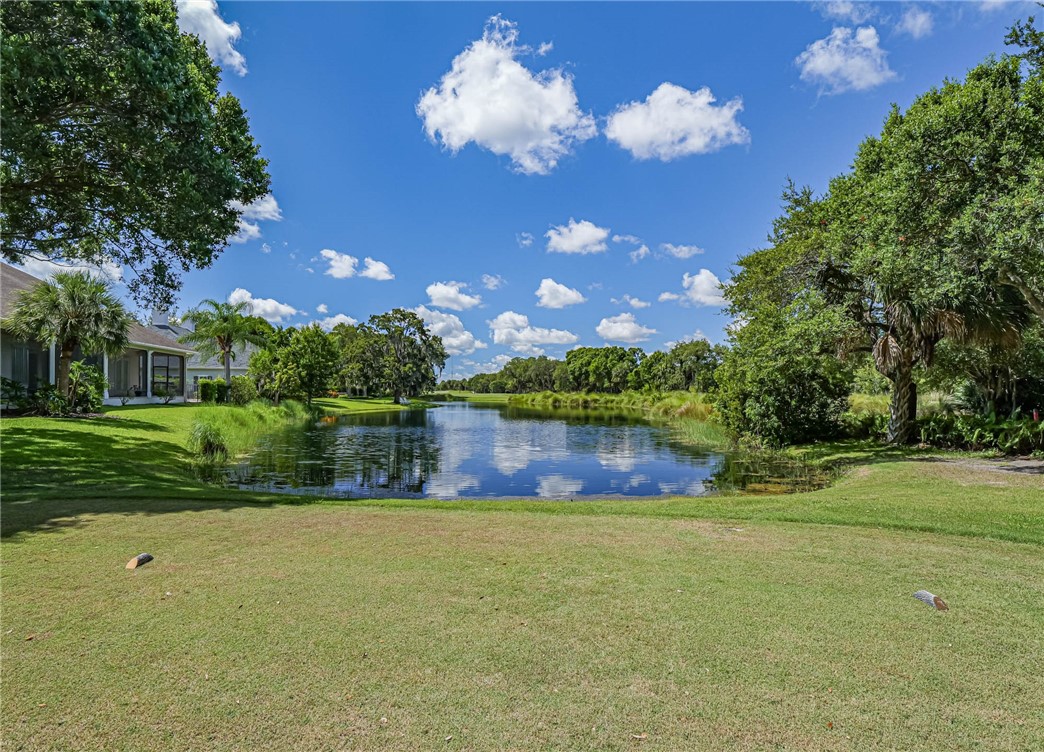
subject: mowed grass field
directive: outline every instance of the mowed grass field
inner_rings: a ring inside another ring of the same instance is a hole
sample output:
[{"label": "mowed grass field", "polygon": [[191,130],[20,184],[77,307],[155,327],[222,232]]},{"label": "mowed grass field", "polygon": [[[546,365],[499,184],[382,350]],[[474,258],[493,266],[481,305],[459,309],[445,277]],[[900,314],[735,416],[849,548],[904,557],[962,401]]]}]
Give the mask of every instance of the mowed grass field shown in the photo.
[{"label": "mowed grass field", "polygon": [[[859,454],[859,464],[828,490],[783,497],[734,497],[636,502],[464,502],[296,503],[202,486],[192,478],[182,443],[195,408],[141,408],[104,421],[3,420],[2,431],[2,732],[4,749],[61,750],[591,749],[1030,750],[1044,746],[1044,477],[886,452]],[[920,587],[940,594],[952,609],[939,613],[910,597]],[[135,572],[122,565],[143,550],[157,559]],[[102,471],[133,448],[137,459]]]}]

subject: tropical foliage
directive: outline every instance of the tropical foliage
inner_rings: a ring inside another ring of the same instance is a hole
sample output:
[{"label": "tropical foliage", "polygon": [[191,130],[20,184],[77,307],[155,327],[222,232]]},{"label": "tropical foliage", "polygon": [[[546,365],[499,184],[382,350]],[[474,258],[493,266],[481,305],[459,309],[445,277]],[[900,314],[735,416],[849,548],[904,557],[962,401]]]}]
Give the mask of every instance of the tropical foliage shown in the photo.
[{"label": "tropical foliage", "polygon": [[193,330],[180,338],[182,342],[195,347],[200,357],[205,359],[220,357],[225,370],[225,384],[231,383],[231,363],[235,358],[237,349],[241,350],[248,344],[259,345],[263,343],[267,322],[243,313],[248,307],[247,302],[231,303],[208,299],[186,314],[193,324]]},{"label": "tropical foliage", "polygon": [[58,356],[58,391],[68,401],[74,401],[70,380],[70,369],[77,349],[84,354],[103,353],[116,356],[128,345],[128,334],[133,320],[120,301],[105,282],[85,272],[60,272],[51,279],[20,292],[11,316],[3,322],[4,328],[22,338],[55,343]]}]

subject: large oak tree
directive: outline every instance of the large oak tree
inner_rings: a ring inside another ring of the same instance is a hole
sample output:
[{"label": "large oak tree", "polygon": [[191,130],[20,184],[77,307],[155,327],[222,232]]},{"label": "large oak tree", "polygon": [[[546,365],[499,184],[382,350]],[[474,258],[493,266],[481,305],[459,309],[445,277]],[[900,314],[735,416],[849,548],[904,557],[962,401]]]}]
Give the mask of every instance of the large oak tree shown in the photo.
[{"label": "large oak tree", "polygon": [[269,175],[238,99],[218,92],[219,72],[198,37],[179,32],[174,0],[32,2],[13,0],[0,5],[3,81],[0,111],[3,132],[0,147],[0,235],[3,258],[16,262],[32,258],[100,262],[108,258],[135,271],[129,287],[141,302],[168,304],[184,270],[208,266],[235,232],[244,207],[269,192]]}]

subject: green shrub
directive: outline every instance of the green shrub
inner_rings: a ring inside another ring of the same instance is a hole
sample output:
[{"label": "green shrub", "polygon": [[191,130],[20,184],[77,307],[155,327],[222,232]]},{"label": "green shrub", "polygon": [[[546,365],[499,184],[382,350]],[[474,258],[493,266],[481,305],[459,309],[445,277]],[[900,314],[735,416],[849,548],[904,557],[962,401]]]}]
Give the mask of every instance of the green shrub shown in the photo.
[{"label": "green shrub", "polygon": [[206,379],[201,379],[198,384],[198,396],[202,402],[211,403],[215,402],[216,398],[216,388],[214,380],[208,378]]},{"label": "green shrub", "polygon": [[243,406],[258,398],[258,394],[257,389],[252,379],[244,375],[232,377],[229,393],[229,398],[232,404]]},{"label": "green shrub", "polygon": [[196,420],[191,427],[188,444],[190,449],[202,458],[209,460],[220,460],[227,459],[229,452],[227,442],[221,430],[215,424],[202,420]]},{"label": "green shrub", "polygon": [[936,414],[919,421],[921,443],[944,448],[971,450],[976,451],[993,450],[1008,454],[1025,454],[1044,451],[1044,422],[1035,422],[1030,419],[1014,418],[999,420],[993,415],[984,416],[971,414],[952,413],[948,414]]},{"label": "green shrub", "polygon": [[757,443],[775,447],[804,443],[836,437],[843,431],[842,416],[847,408],[850,383],[850,376],[837,361],[809,356],[782,357],[774,361],[759,362],[757,358],[745,359],[742,354],[730,352],[717,373],[719,388],[715,407],[723,424],[737,434]]},{"label": "green shrub", "polygon": [[102,370],[94,366],[88,365],[80,361],[74,361],[69,368],[71,403],[68,408],[77,412],[85,412],[92,413],[97,412],[102,408],[104,397],[104,392],[107,387],[107,380]]},{"label": "green shrub", "polygon": [[886,438],[889,419],[889,414],[885,412],[866,410],[845,412],[842,417],[842,421],[845,435],[851,438],[882,440]]},{"label": "green shrub", "polygon": [[222,378],[218,378],[213,380],[215,392],[215,401],[220,404],[228,403],[229,389],[229,384]]},{"label": "green shrub", "polygon": [[69,403],[54,385],[47,384],[37,389],[27,400],[29,410],[32,414],[44,416],[59,416],[69,413]]},{"label": "green shrub", "polygon": [[27,403],[27,394],[26,387],[20,382],[4,377],[0,377],[0,401],[3,405],[17,408],[24,407]]}]

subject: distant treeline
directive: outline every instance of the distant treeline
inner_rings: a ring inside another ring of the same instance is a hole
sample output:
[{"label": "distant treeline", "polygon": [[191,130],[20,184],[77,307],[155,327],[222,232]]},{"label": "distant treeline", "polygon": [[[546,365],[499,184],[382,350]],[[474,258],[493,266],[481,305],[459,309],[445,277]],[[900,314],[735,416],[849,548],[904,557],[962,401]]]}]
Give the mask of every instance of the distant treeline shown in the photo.
[{"label": "distant treeline", "polygon": [[575,348],[562,361],[543,356],[514,358],[496,373],[481,373],[466,379],[448,379],[440,383],[440,389],[469,391],[480,393],[533,393],[550,391],[618,394],[625,391],[687,391],[710,392],[715,388],[715,372],[721,362],[726,348],[701,340],[676,344],[671,350],[648,353],[637,347],[625,348],[616,346]]}]

